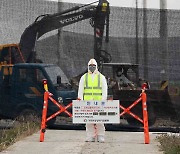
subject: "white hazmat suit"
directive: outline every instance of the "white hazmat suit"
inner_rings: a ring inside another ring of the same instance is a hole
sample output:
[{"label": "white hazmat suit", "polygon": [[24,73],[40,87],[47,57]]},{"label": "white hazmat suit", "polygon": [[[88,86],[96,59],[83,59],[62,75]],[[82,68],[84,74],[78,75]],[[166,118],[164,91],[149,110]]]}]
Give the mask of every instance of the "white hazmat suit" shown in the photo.
[{"label": "white hazmat suit", "polygon": [[[103,123],[99,123],[95,124],[87,123],[86,126],[86,130],[87,136],[86,141],[89,142],[94,142],[97,135],[97,141],[100,142],[104,142],[105,130],[104,124]],[[97,64],[97,63],[95,59],[90,59],[90,61],[88,63],[88,75],[90,75],[92,79],[93,82],[93,80],[95,76],[95,75],[101,73],[98,71]],[[107,82],[105,76],[101,74],[101,82],[100,80],[102,87],[102,100],[107,100]],[[78,97],[80,100],[84,100],[83,96],[84,92],[85,77],[85,73],[81,78],[79,84]],[[90,65],[96,65],[95,70],[90,70]]]}]

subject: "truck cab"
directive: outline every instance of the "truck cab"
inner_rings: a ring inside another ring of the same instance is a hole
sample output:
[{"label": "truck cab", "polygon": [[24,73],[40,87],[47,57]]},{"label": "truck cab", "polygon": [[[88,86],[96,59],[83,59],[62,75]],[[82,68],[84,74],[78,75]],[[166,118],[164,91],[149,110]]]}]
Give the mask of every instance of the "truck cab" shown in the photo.
[{"label": "truck cab", "polygon": [[[30,110],[36,113],[40,116],[42,112],[43,103],[43,99],[44,89],[42,81],[43,79],[47,79],[49,91],[53,94],[53,98],[61,103],[61,104],[65,105],[69,104],[72,100],[77,98],[77,91],[73,90],[66,76],[62,70],[58,66],[53,64],[33,63],[20,63],[13,65],[7,65],[1,66],[0,77],[0,115],[7,118],[16,118],[17,116],[25,111]],[[59,110],[54,104],[49,101],[48,110],[48,116],[55,112]]]}]

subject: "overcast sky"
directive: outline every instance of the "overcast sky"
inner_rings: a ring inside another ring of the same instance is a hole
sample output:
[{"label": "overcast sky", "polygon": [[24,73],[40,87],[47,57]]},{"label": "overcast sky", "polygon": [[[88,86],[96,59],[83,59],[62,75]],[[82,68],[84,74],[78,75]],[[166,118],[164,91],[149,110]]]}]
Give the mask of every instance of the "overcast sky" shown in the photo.
[{"label": "overcast sky", "polygon": [[[136,5],[136,0],[108,0],[109,4],[110,2],[110,6],[129,7],[135,7]],[[160,7],[160,0],[137,0],[138,2],[138,7],[141,8],[143,7],[143,1],[146,1],[147,3],[147,8],[154,8],[159,9]],[[162,0],[167,2],[167,9],[175,9],[180,10],[180,0]],[[97,0],[47,0],[50,1],[58,1],[67,2],[76,3],[87,4],[95,1]]]}]

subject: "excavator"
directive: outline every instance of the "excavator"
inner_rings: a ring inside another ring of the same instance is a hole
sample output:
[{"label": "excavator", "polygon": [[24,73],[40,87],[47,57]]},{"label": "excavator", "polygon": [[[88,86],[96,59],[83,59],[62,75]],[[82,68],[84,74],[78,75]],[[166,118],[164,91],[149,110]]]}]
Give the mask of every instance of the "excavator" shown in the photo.
[{"label": "excavator", "polygon": [[[106,0],[100,0],[86,5],[78,6],[53,14],[45,14],[38,16],[32,24],[27,27],[21,36],[19,44],[8,44],[0,46],[0,89],[1,93],[0,98],[0,114],[2,117],[15,118],[18,113],[31,113],[34,111],[40,115],[42,110],[43,96],[42,98],[43,91],[42,84],[36,83],[41,79],[46,78],[49,80],[48,84],[52,93],[54,94],[54,98],[64,105],[66,105],[77,97],[77,93],[78,81],[81,75],[78,76],[71,80],[71,85],[62,69],[54,65],[43,64],[41,60],[36,59],[36,53],[35,48],[37,40],[46,33],[51,31],[83,20],[90,19],[90,23],[94,30],[94,58],[96,59],[100,69],[107,78],[108,84],[108,90],[109,96],[121,101],[119,102],[125,107],[127,107],[138,98],[141,92],[141,86],[145,81],[149,86],[149,83],[143,79],[139,78],[138,64],[122,63],[111,63],[111,56],[107,51],[102,50],[103,36],[105,32],[106,34],[105,40],[107,44],[109,40],[109,17],[110,13],[109,2]],[[167,90],[151,90],[150,87],[147,91],[148,99],[149,125],[153,125],[156,121],[157,116],[161,109],[163,110],[164,106],[167,105],[170,112],[166,112],[166,108],[164,111],[167,116],[175,117],[175,110],[171,104],[171,101]],[[130,125],[139,125],[139,122],[135,119],[128,115],[124,115],[124,117]],[[142,109],[140,105],[136,107],[138,108],[131,110],[140,117],[142,117]],[[30,85],[30,79],[27,79],[33,75],[32,79],[37,82]],[[58,108],[56,108],[49,106],[50,110],[53,109],[51,113]],[[94,4],[98,2],[97,6],[91,4]],[[109,77],[110,73],[112,77]],[[23,100],[20,100],[21,96]],[[36,104],[42,104],[37,106]],[[31,103],[36,102],[38,103]]]},{"label": "excavator", "polygon": [[[78,6],[53,14],[45,14],[38,16],[32,24],[28,26],[22,34],[20,40],[19,44],[12,44],[0,45],[0,117],[3,118],[13,118],[13,119],[22,115],[26,115],[34,113],[40,116],[42,111],[43,101],[43,94],[44,90],[42,84],[42,79],[46,78],[48,81],[49,90],[54,94],[53,98],[64,105],[66,105],[73,100],[77,98],[77,94],[76,90],[72,88],[65,74],[59,66],[52,64],[45,64],[40,60],[36,59],[36,53],[35,48],[37,40],[46,33],[51,31],[86,19],[90,19],[90,23],[94,30],[94,47],[96,51],[94,55],[100,65],[100,59],[102,62],[101,51],[102,41],[105,27],[106,25],[106,40],[108,40],[109,20],[109,13],[110,15],[109,5],[108,1],[104,0],[100,0],[86,5]],[[55,106],[49,105],[49,109],[48,113],[49,115],[58,110]],[[52,124],[56,119],[53,118],[50,123]],[[108,57],[104,56],[105,60]],[[91,5],[97,3],[97,5]]]}]

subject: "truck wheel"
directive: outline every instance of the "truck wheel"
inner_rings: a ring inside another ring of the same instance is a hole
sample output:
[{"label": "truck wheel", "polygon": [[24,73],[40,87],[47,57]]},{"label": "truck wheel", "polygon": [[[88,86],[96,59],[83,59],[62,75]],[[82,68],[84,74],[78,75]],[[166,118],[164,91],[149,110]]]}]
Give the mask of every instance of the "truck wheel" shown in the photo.
[{"label": "truck wheel", "polygon": [[24,109],[24,111],[23,109],[17,117],[17,120],[21,122],[28,122],[28,121],[40,123],[41,120],[40,117],[35,110],[31,109]]},{"label": "truck wheel", "polygon": [[[150,126],[154,125],[154,124],[156,121],[156,116],[154,112],[153,106],[152,105],[148,105],[148,125]],[[131,117],[127,117],[126,119],[129,124],[135,126],[142,126],[142,123],[135,119],[136,118]],[[137,115],[142,119],[143,119],[142,116],[141,114],[141,116]]]}]

